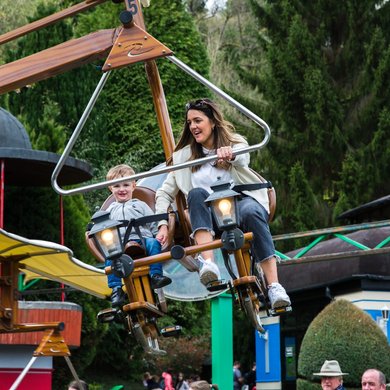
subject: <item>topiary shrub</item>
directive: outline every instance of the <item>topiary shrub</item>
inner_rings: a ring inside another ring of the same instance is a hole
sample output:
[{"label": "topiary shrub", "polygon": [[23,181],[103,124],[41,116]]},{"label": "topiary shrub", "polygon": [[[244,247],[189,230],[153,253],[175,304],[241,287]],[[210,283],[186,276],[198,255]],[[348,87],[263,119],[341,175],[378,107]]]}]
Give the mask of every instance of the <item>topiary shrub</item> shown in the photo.
[{"label": "topiary shrub", "polygon": [[337,360],[343,372],[350,374],[344,377],[344,385],[349,388],[360,388],[361,376],[367,368],[376,368],[384,372],[387,378],[390,374],[390,349],[386,337],[370,316],[353,304],[345,300],[337,300],[325,307],[311,323],[303,339],[298,360],[298,374],[301,378],[297,383],[297,390],[311,390],[319,387],[314,384],[319,381],[311,374],[319,372],[324,360]]},{"label": "topiary shrub", "polygon": [[321,390],[322,388],[320,384],[318,383],[314,383],[308,380],[300,378],[298,378],[296,384],[296,388],[300,390]]}]

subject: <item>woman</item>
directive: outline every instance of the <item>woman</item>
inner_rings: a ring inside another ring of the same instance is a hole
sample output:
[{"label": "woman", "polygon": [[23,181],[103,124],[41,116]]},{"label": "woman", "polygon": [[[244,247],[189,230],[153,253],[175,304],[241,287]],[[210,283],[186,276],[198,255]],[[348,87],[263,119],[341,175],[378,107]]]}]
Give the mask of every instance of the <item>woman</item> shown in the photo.
[{"label": "woman", "polygon": [[[179,191],[183,192],[187,200],[190,218],[193,231],[191,236],[197,244],[204,244],[212,241],[215,236],[211,211],[204,202],[211,192],[210,185],[219,177],[222,181],[231,180],[236,184],[246,184],[259,182],[259,177],[249,169],[249,153],[235,156],[234,151],[248,146],[246,140],[234,131],[233,125],[225,120],[221,112],[215,103],[208,99],[202,99],[186,104],[186,119],[183,132],[173,154],[171,162],[175,165],[211,155],[218,155],[216,162],[170,172],[160,189],[156,193],[156,213],[166,213]],[[240,220],[239,226],[246,232],[253,232],[252,253],[255,262],[260,262],[268,284],[268,293],[272,309],[288,306],[292,304],[284,288],[279,284],[278,280],[275,251],[268,224],[269,212],[267,189],[250,191],[244,191],[243,195],[238,203]],[[202,264],[199,273],[201,282],[206,285],[212,281],[220,279],[220,272],[214,261],[212,250],[203,252],[199,258]],[[156,237],[163,246],[168,239],[168,229],[166,221],[160,221],[159,226],[159,231]]]},{"label": "woman", "polygon": [[188,382],[184,379],[184,374],[181,372],[179,372],[177,377],[177,381],[175,386],[175,390],[189,390],[189,386]]}]

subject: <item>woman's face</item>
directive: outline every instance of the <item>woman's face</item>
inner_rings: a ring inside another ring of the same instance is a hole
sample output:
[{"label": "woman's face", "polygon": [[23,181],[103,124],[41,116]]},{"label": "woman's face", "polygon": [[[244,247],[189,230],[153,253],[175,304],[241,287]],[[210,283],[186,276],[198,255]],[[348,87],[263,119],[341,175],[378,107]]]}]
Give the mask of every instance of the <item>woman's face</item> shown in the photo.
[{"label": "woman's face", "polygon": [[194,138],[196,142],[208,149],[212,148],[214,144],[214,131],[213,133],[214,124],[212,120],[204,113],[201,111],[193,109],[189,109],[187,113],[187,122],[190,131]]}]

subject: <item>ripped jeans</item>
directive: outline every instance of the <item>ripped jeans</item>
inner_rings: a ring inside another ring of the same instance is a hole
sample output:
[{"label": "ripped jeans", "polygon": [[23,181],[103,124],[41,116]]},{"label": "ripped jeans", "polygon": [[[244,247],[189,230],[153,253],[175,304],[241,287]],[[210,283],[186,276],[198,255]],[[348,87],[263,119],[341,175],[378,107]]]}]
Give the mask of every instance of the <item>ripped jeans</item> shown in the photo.
[{"label": "ripped jeans", "polygon": [[[245,232],[253,232],[253,240],[251,243],[251,251],[255,262],[261,262],[269,259],[275,255],[275,249],[268,223],[269,215],[263,206],[250,196],[243,195],[238,201],[238,205],[239,227]],[[187,199],[189,210],[190,219],[193,231],[192,236],[199,230],[205,230],[210,231],[213,236],[215,231],[219,232],[209,207],[204,202],[210,194],[202,188],[193,188],[189,193]]]}]

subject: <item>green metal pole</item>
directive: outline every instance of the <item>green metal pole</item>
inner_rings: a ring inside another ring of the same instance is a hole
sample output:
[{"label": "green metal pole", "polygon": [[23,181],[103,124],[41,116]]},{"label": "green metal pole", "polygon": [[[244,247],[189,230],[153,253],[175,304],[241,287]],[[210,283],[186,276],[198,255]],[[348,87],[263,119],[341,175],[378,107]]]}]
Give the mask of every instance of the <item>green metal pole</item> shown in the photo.
[{"label": "green metal pole", "polygon": [[233,330],[232,297],[230,294],[224,293],[213,299],[211,303],[212,315],[212,383],[217,384],[221,390],[233,390],[233,373],[232,369],[233,365]]}]

